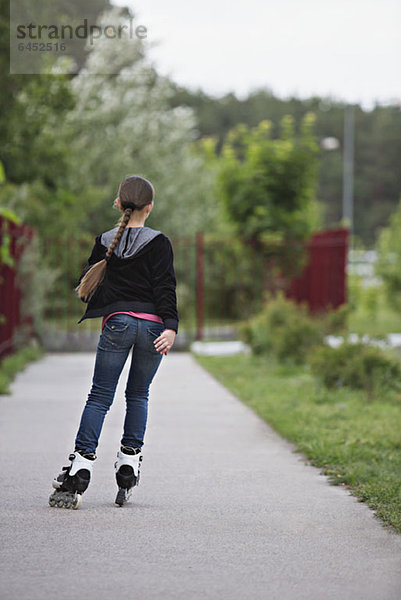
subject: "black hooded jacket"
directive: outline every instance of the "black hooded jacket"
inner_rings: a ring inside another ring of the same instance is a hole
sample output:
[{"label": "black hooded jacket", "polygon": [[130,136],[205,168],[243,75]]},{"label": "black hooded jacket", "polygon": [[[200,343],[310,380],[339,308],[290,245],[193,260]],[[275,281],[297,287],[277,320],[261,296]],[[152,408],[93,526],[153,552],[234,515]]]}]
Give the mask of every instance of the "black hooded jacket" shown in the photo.
[{"label": "black hooded jacket", "polygon": [[[87,318],[94,318],[120,311],[131,311],[152,313],[161,317],[166,328],[178,331],[178,318],[176,292],[176,281],[173,263],[173,250],[169,238],[159,231],[145,227],[127,227],[107,264],[103,282],[99,285],[90,300],[85,313],[78,323]],[[90,266],[102,260],[118,229],[117,226],[95,238],[95,243],[90,257],[79,278],[78,285]]]}]

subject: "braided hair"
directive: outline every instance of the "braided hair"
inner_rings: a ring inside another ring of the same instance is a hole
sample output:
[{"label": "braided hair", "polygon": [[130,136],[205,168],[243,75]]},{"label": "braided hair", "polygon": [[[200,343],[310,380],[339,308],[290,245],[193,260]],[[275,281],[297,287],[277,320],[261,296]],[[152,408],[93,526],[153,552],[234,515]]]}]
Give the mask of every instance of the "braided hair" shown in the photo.
[{"label": "braided hair", "polygon": [[154,195],[154,189],[151,183],[145,178],[138,176],[127,176],[120,184],[118,194],[123,210],[118,229],[114,238],[107,250],[105,258],[91,266],[82,279],[80,283],[75,289],[78,296],[85,302],[89,302],[95,291],[102,282],[104,278],[107,264],[113,254],[114,249],[118,244],[134,210],[141,210],[153,201]]}]

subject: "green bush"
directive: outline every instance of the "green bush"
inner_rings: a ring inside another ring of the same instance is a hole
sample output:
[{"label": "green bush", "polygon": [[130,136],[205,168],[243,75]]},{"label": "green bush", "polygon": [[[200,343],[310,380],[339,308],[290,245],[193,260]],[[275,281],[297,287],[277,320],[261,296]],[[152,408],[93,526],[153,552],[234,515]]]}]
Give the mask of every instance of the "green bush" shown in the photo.
[{"label": "green bush", "polygon": [[347,333],[349,328],[348,323],[352,308],[349,304],[344,304],[335,309],[331,310],[320,315],[321,326],[326,335],[342,335]]},{"label": "green bush", "polygon": [[382,229],[378,237],[377,245],[378,259],[375,266],[376,273],[383,281],[387,297],[389,302],[392,307],[398,310],[401,308],[401,272],[400,268],[401,260],[401,198],[397,207],[390,218],[390,222],[388,227]]},{"label": "green bush", "polygon": [[252,319],[240,325],[239,333],[242,338],[252,349],[255,354],[272,354],[281,362],[291,362],[297,364],[304,363],[308,352],[315,346],[323,343],[329,324],[321,317],[311,317],[306,306],[296,304],[294,301],[287,299],[281,291],[275,298],[265,294],[266,302],[262,311]]},{"label": "green bush", "polygon": [[345,386],[356,389],[362,389],[371,397],[381,391],[394,389],[401,392],[401,365],[399,361],[387,355],[382,349],[364,344],[360,342],[354,344],[346,342],[336,348],[324,346],[315,348],[308,357],[312,372],[329,389]]}]

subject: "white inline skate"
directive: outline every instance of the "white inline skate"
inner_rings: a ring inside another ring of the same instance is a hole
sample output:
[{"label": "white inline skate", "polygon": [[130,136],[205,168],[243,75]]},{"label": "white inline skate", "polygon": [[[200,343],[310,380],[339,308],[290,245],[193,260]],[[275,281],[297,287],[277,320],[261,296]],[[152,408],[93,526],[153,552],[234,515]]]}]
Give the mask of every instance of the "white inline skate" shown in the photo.
[{"label": "white inline skate", "polygon": [[55,491],[49,496],[49,505],[53,507],[78,509],[82,501],[82,495],[88,487],[90,480],[94,461],[96,457],[95,453],[89,453],[81,454],[77,451],[69,455],[71,466],[63,467],[61,473],[55,477],[52,484]]},{"label": "white inline skate", "polygon": [[130,498],[133,487],[139,485],[140,473],[140,468],[143,456],[140,448],[121,446],[120,450],[117,454],[117,460],[115,464],[116,481],[119,489],[116,498],[115,503],[121,507]]}]

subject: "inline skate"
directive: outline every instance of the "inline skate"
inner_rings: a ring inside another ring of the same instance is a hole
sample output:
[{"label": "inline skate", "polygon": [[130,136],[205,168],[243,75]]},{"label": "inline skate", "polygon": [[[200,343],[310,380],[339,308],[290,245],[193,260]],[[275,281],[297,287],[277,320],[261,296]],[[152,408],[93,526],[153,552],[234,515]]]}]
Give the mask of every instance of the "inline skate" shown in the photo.
[{"label": "inline skate", "polygon": [[71,462],[71,466],[63,467],[61,473],[54,478],[52,485],[55,490],[49,497],[49,505],[53,507],[78,509],[82,501],[82,495],[88,487],[90,480],[94,461],[96,457],[95,453],[81,453],[76,451],[68,456]]},{"label": "inline skate", "polygon": [[119,489],[116,498],[115,503],[121,507],[125,503],[127,502],[131,495],[133,487],[139,485],[140,473],[140,468],[143,456],[140,448],[121,446],[120,450],[117,454],[117,460],[115,464],[116,481]]}]

